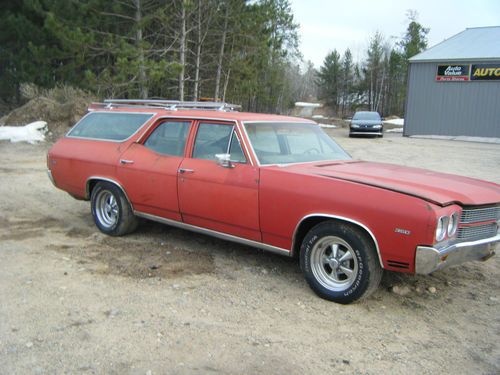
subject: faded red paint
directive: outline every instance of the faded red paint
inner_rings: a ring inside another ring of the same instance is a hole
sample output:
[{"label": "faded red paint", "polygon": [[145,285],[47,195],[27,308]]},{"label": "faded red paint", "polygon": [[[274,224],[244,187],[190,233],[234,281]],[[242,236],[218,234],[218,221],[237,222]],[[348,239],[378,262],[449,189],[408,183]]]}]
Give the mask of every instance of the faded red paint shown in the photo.
[{"label": "faded red paint", "polygon": [[[57,186],[77,197],[88,199],[87,180],[94,176],[110,179],[121,185],[126,193],[134,210],[260,242],[291,251],[294,234],[301,220],[308,215],[321,214],[344,218],[359,223],[373,234],[378,244],[384,268],[401,272],[414,272],[415,246],[435,244],[434,235],[437,217],[461,210],[461,206],[493,204],[500,202],[500,185],[480,180],[387,164],[353,161],[311,162],[282,166],[259,166],[242,126],[242,121],[263,121],[312,122],[300,118],[251,113],[186,110],[174,111],[155,109],[156,115],[128,140],[123,142],[89,140],[63,137],[49,151],[48,164]],[[252,163],[236,164],[235,168],[222,168],[213,161],[191,158],[198,121],[204,119],[234,124],[246,157]],[[183,157],[160,155],[141,145],[149,134],[164,118],[190,120],[191,126]],[[408,269],[393,268],[388,264],[388,260],[410,264]],[[179,168],[194,169],[193,174],[179,174]],[[134,164],[126,165],[120,164],[120,159],[134,160]],[[151,112],[151,109],[133,108],[134,112]],[[130,108],[114,108],[113,112],[130,111]],[[90,110],[106,111],[98,106],[91,106]]]}]

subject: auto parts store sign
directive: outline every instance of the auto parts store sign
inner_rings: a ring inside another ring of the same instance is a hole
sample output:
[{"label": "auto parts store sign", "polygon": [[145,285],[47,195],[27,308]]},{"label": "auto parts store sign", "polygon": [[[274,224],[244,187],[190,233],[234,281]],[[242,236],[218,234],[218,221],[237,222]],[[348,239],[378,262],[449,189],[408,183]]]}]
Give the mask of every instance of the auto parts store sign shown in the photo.
[{"label": "auto parts store sign", "polygon": [[438,65],[436,77],[436,81],[477,81],[500,80],[500,64],[460,64],[456,65],[452,64],[446,65]]}]

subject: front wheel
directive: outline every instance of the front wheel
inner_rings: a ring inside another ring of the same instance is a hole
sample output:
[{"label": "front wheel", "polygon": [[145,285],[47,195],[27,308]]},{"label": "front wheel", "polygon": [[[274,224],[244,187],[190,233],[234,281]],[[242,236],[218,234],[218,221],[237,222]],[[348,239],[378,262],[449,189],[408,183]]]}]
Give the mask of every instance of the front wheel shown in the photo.
[{"label": "front wheel", "polygon": [[300,261],[306,280],[315,293],[325,299],[339,303],[346,304],[365,298],[376,290],[380,282],[383,271],[379,263],[376,251],[372,242],[363,231],[349,224],[327,221],[319,224],[312,228],[306,236],[301,246]]},{"label": "front wheel", "polygon": [[116,185],[106,182],[100,182],[92,189],[91,200],[91,211],[96,225],[101,232],[113,236],[120,236],[132,232],[137,228],[138,222],[127,199],[122,191]]}]

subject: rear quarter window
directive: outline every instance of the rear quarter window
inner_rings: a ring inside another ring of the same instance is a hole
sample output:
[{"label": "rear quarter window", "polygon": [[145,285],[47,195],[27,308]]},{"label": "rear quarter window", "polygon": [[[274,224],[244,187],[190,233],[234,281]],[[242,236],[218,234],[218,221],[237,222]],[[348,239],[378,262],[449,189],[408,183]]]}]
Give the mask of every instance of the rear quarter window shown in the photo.
[{"label": "rear quarter window", "polygon": [[125,140],[131,136],[146,122],[153,116],[152,114],[134,113],[119,113],[93,112],[85,116],[68,134],[69,137],[74,137],[117,141],[121,141]]}]

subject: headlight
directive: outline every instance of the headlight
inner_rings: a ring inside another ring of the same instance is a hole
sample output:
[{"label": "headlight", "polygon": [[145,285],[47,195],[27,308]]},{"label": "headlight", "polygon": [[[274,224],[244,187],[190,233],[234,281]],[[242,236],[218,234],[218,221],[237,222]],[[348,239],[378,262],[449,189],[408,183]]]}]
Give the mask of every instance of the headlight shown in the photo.
[{"label": "headlight", "polygon": [[446,216],[443,216],[438,219],[436,230],[436,237],[435,237],[438,242],[442,241],[445,237],[447,230],[448,219],[450,219]]},{"label": "headlight", "polygon": [[452,237],[456,233],[458,226],[458,213],[456,212],[450,216],[447,228],[447,231],[448,237]]},{"label": "headlight", "polygon": [[359,128],[359,125],[355,124],[352,124],[351,127],[354,128]]},{"label": "headlight", "polygon": [[374,125],[373,128],[378,129],[379,129],[383,126],[381,125]]}]

